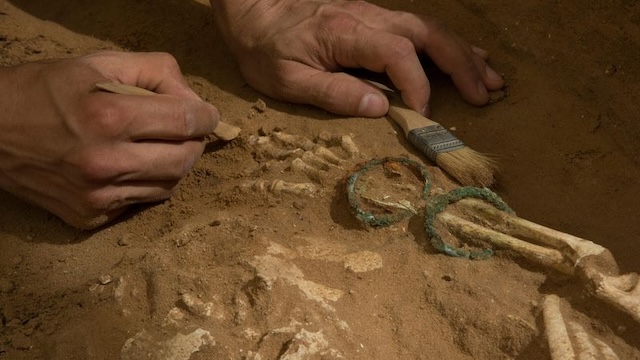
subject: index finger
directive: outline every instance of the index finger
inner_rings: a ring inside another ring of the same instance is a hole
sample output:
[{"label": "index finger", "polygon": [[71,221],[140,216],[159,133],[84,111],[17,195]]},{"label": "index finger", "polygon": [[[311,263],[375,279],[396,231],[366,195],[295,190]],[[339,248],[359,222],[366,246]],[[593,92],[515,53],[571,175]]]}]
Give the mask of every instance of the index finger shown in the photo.
[{"label": "index finger", "polygon": [[[487,64],[488,53],[482,49],[474,47],[452,31],[440,21],[423,16],[402,12],[394,12],[392,16],[387,16],[387,21],[382,22],[376,21],[374,22],[386,30],[407,38],[415,45],[418,52],[427,54],[439,68],[450,76],[464,98],[471,103],[481,105],[488,101],[488,90],[499,90],[504,84],[504,80]],[[370,22],[383,16],[381,12],[373,12],[368,21]]]},{"label": "index finger", "polygon": [[360,67],[377,72],[385,72],[401,94],[405,104],[416,111],[423,113],[427,111],[430,92],[430,84],[419,60],[413,43],[407,38],[391,33],[375,29],[367,26],[362,23],[356,23],[351,31],[344,32],[335,39],[336,43],[334,56],[336,61],[343,67]]},{"label": "index finger", "polygon": [[119,135],[132,141],[145,140],[160,140],[179,141],[204,137],[212,133],[216,128],[219,122],[219,112],[214,106],[200,100],[186,99],[168,95],[161,95],[145,96],[116,94],[101,92],[95,94],[96,106],[101,114],[96,117],[98,121],[102,121],[104,125],[102,131],[119,133]]},{"label": "index finger", "polygon": [[157,93],[168,94],[195,99],[199,99],[198,95],[190,88],[183,76],[179,65],[176,59],[170,54],[161,52],[127,52],[105,51],[87,55],[85,59],[99,68],[109,77],[115,79],[121,83],[132,84],[143,88],[152,90]]}]

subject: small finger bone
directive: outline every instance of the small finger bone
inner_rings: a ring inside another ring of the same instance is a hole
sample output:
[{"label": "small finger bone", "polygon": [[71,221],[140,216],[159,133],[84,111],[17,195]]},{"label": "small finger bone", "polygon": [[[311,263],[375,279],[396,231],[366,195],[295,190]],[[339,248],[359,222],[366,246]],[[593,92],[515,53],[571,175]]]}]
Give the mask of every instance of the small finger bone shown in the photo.
[{"label": "small finger bone", "polygon": [[321,170],[309,165],[299,158],[295,158],[291,163],[291,167],[293,171],[301,172],[305,174],[312,180],[321,184],[322,180],[322,175]]},{"label": "small finger bone", "polygon": [[293,183],[282,180],[274,180],[270,182],[262,180],[254,180],[252,181],[248,181],[242,184],[242,187],[262,191],[269,191],[275,193],[287,193],[297,195],[305,195],[312,196],[320,191],[317,185],[310,183]]},{"label": "small finger bone", "polygon": [[302,160],[306,163],[317,168],[321,170],[327,171],[330,169],[330,165],[327,162],[310,151],[305,151],[302,156]]},{"label": "small finger bone", "polygon": [[287,145],[291,147],[298,148],[305,150],[312,150],[318,145],[307,138],[302,136],[296,135],[287,134],[282,132],[273,132],[272,135],[275,139],[283,144]]},{"label": "small finger bone", "polygon": [[321,146],[320,146],[314,151],[316,155],[329,162],[330,163],[338,166],[345,162],[346,161],[340,158],[335,154],[331,151],[325,147]]},{"label": "small finger bone", "polygon": [[272,183],[270,188],[274,193],[278,193],[282,192],[287,193],[299,195],[312,195],[318,192],[319,188],[315,184],[309,183],[296,183],[286,182],[282,180],[277,180]]},{"label": "small finger bone", "polygon": [[352,158],[356,157],[360,152],[359,148],[357,146],[349,135],[338,135],[332,134],[328,132],[323,132],[319,134],[318,139],[330,145],[340,145],[349,155]]},{"label": "small finger bone", "polygon": [[343,135],[341,138],[341,147],[349,154],[351,158],[354,158],[358,156],[360,152],[359,148],[357,146],[353,141],[351,137],[347,135]]},{"label": "small finger bone", "polygon": [[322,131],[318,136],[318,139],[329,145],[339,145],[341,142],[342,135],[338,135],[330,133],[326,131]]},{"label": "small finger bone", "polygon": [[283,159],[294,156],[302,156],[303,150],[298,148],[294,149],[284,149],[275,147],[272,143],[266,143],[268,144],[263,144],[256,148],[256,154],[266,158],[273,159]]}]

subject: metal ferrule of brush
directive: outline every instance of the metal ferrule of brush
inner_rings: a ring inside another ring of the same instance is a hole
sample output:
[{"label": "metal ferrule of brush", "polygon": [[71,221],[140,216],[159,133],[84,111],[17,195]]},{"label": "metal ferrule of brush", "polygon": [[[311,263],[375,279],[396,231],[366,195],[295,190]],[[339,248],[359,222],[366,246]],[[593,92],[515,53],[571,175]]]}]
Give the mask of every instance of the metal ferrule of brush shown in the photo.
[{"label": "metal ferrule of brush", "polygon": [[431,161],[435,162],[438,154],[457,150],[465,147],[464,143],[457,138],[447,130],[440,125],[433,125],[411,130],[408,135],[408,140],[425,154]]}]

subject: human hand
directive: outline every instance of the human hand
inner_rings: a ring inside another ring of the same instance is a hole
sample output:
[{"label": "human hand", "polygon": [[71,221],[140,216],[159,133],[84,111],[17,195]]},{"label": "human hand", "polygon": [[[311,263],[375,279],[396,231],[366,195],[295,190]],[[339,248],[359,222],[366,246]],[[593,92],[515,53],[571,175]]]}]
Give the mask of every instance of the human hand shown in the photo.
[{"label": "human hand", "polygon": [[325,0],[211,0],[214,16],[231,50],[237,58],[243,76],[252,87],[274,98],[299,103],[312,104],[338,114],[375,117],[383,116],[388,111],[388,100],[374,87],[340,71],[351,68],[362,68],[376,72],[385,72],[400,92],[406,105],[425,115],[429,115],[430,84],[417,56],[426,53],[441,70],[450,75],[465,100],[476,105],[486,104],[489,99],[488,91],[500,89],[504,84],[503,79],[487,64],[488,52],[470,45],[438,21],[428,17],[397,11],[392,11],[361,1]]},{"label": "human hand", "polygon": [[[0,119],[0,187],[55,214],[71,225],[85,229],[94,228],[109,222],[133,203],[157,201],[170,196],[204,150],[204,138],[214,130],[219,118],[217,109],[201,100],[187,85],[174,58],[164,53],[139,53],[103,52],[77,58],[38,62],[0,69],[0,87],[4,89],[0,104],[3,115]],[[119,95],[96,90],[94,82],[111,80],[152,90],[161,95],[153,96]]]}]

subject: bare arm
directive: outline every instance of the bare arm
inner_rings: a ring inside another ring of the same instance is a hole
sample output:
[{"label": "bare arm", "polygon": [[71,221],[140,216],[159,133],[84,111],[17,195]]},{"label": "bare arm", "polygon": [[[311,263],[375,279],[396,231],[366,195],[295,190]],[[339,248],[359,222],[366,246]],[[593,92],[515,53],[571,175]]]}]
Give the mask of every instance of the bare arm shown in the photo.
[{"label": "bare arm", "polygon": [[[94,228],[112,220],[131,204],[168,198],[203,151],[203,138],[213,131],[218,121],[217,110],[199,99],[187,86],[174,59],[166,54],[153,53],[139,54],[108,52],[71,59],[38,62],[0,69],[0,87],[5,95],[0,98],[0,187],[57,215],[70,224],[80,228]],[[113,80],[150,89],[164,95],[146,97],[112,94],[95,90],[93,83],[101,80]]]}]

